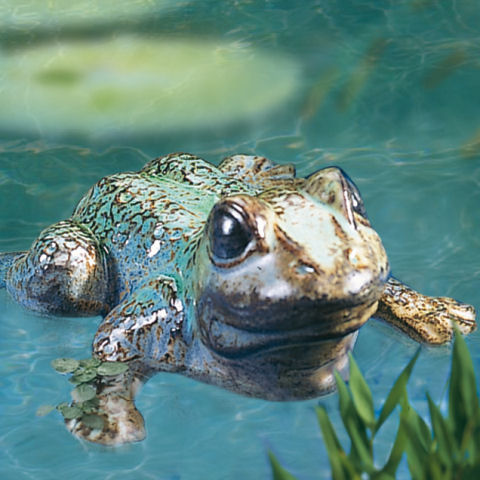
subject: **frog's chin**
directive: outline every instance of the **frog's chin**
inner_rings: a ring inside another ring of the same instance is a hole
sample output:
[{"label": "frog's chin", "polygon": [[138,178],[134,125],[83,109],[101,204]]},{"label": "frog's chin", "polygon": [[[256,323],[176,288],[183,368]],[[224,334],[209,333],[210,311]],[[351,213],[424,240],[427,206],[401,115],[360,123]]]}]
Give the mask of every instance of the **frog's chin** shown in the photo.
[{"label": "frog's chin", "polygon": [[[232,325],[218,314],[211,315],[200,324],[200,333],[202,341],[209,349],[217,354],[227,358],[239,359],[249,356],[276,356],[279,352],[288,356],[288,351],[295,351],[297,356],[301,348],[315,349],[339,340],[356,332],[373,315],[377,307],[377,300],[372,303],[359,305],[327,312],[317,312],[315,321],[305,325],[288,329],[271,329],[265,330],[257,329],[253,330],[240,328]],[[310,317],[314,318],[311,312],[309,312]]]},{"label": "frog's chin", "polygon": [[201,362],[188,365],[187,374],[192,377],[233,391],[240,394],[272,401],[280,401],[303,400],[327,394],[335,389],[335,371],[345,379],[348,375],[349,352],[353,349],[358,332],[354,331],[341,337],[321,340],[312,340],[305,343],[295,342],[266,346],[241,354],[237,351],[237,355],[218,354],[205,345],[201,346],[206,351]]}]

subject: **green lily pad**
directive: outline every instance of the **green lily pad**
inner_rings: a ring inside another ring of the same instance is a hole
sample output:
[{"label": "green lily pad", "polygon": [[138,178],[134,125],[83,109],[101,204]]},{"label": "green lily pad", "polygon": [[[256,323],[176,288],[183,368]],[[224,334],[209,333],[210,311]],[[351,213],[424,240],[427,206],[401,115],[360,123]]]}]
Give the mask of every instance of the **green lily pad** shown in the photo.
[{"label": "green lily pad", "polygon": [[[43,134],[104,138],[121,135],[149,135],[157,137],[160,131],[165,133],[225,126],[251,119],[274,109],[293,96],[300,82],[300,67],[293,58],[277,52],[263,51],[237,42],[229,43],[195,38],[185,39],[154,38],[129,35],[118,35],[113,38],[90,41],[68,41],[36,44],[32,47],[2,52],[0,86],[0,128],[22,132],[37,132],[40,127]],[[28,91],[28,102],[19,102],[18,98],[24,98]]]},{"label": "green lily pad", "polygon": [[81,409],[82,409],[84,413],[93,413],[98,411],[99,406],[100,402],[98,398],[99,397],[95,397],[91,399],[82,403],[81,405]]},{"label": "green lily pad", "polygon": [[129,368],[127,364],[120,362],[106,362],[101,365],[97,368],[97,373],[102,376],[113,376],[121,374],[126,372]]},{"label": "green lily pad", "polygon": [[84,369],[82,370],[78,373],[76,373],[71,377],[70,382],[76,384],[86,383],[91,381],[95,379],[97,375],[97,373],[96,369],[89,368],[91,369]]},{"label": "green lily pad", "polygon": [[52,405],[42,405],[37,409],[36,414],[37,416],[42,417],[47,415],[56,408]]},{"label": "green lily pad", "polygon": [[52,366],[57,372],[62,373],[71,373],[75,371],[79,366],[79,361],[71,358],[59,358],[54,360],[51,363]]},{"label": "green lily pad", "polygon": [[81,422],[87,427],[96,430],[102,430],[104,426],[104,422],[103,418],[98,415],[94,414],[84,414],[81,418]]},{"label": "green lily pad", "polygon": [[68,420],[80,418],[83,414],[83,410],[76,406],[69,406],[67,405],[59,409],[65,419]]},{"label": "green lily pad", "polygon": [[90,385],[86,384],[80,384],[73,390],[71,394],[74,401],[81,403],[93,399],[96,395],[96,388]]},{"label": "green lily pad", "polygon": [[82,367],[87,369],[90,368],[94,368],[99,366],[102,362],[97,358],[92,357],[90,358],[80,360],[79,364],[81,368]]}]

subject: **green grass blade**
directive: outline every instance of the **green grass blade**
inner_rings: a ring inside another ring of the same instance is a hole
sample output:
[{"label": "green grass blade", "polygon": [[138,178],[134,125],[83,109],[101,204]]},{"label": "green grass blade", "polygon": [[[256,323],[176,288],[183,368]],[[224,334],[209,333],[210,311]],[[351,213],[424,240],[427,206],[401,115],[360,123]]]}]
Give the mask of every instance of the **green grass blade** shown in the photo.
[{"label": "green grass blade", "polygon": [[402,427],[406,433],[407,439],[405,446],[409,468],[413,479],[423,479],[428,462],[429,453],[432,440],[431,439],[428,427],[423,420],[413,408],[409,405],[404,405],[400,415]]},{"label": "green grass blade", "polygon": [[369,474],[375,473],[375,469],[373,459],[373,453],[365,433],[365,427],[357,422],[351,417],[347,419],[345,426],[351,440],[351,457],[358,470],[367,472]]},{"label": "green grass blade", "polygon": [[351,449],[349,457],[358,471],[365,471],[368,473],[375,471],[373,464],[373,454],[370,441],[366,431],[367,426],[359,415],[356,409],[350,392],[346,384],[337,371],[335,375],[339,397],[339,404],[341,417],[351,441]]},{"label": "green grass blade", "polygon": [[350,353],[350,374],[349,383],[354,405],[359,415],[365,424],[372,430],[375,426],[375,419],[373,399],[371,391],[366,382],[356,362]]},{"label": "green grass blade", "polygon": [[428,402],[432,427],[439,457],[446,466],[451,467],[455,459],[458,458],[458,449],[451,427],[442,415],[439,408],[433,401],[427,392],[427,400]]},{"label": "green grass blade", "polygon": [[[318,420],[321,428],[331,467],[332,477],[335,480],[347,480],[352,477],[346,475],[344,470],[343,463],[345,462],[350,463],[339,441],[332,424],[324,407],[317,407],[316,410]],[[342,456],[344,460],[342,462]],[[353,466],[351,466],[351,467],[353,471]]]},{"label": "green grass blade", "polygon": [[377,420],[374,431],[377,432],[398,404],[407,397],[407,392],[406,387],[414,366],[420,353],[420,347],[414,356],[398,377],[389,393],[380,413],[379,417]]},{"label": "green grass blade", "polygon": [[449,386],[449,423],[454,430],[457,442],[460,443],[462,439],[464,431],[470,418],[478,411],[479,406],[474,369],[472,360],[465,341],[460,333],[456,330],[453,349],[451,370]]},{"label": "green grass blade", "polygon": [[402,423],[400,423],[397,432],[395,440],[393,445],[388,459],[381,471],[381,472],[391,476],[393,478],[395,477],[396,471],[401,460],[404,454],[406,442],[408,440]]},{"label": "green grass blade", "polygon": [[297,480],[296,477],[291,474],[283,467],[281,465],[277,459],[271,451],[268,452],[269,460],[271,465],[273,476],[273,480]]},{"label": "green grass blade", "polygon": [[395,476],[394,476],[382,471],[380,471],[370,476],[370,480],[395,480]]}]

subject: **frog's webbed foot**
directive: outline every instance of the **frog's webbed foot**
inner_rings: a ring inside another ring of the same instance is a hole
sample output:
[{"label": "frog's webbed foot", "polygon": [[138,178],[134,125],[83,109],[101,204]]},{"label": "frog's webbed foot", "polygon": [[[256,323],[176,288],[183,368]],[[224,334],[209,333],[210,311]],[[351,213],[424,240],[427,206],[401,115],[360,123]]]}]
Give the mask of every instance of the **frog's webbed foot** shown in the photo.
[{"label": "frog's webbed foot", "polygon": [[[134,396],[146,379],[130,370],[125,373],[112,377],[104,377],[94,383],[98,393],[94,401],[89,401],[89,411],[77,419],[64,420],[69,431],[78,438],[92,442],[110,446],[119,445],[143,440],[146,435],[143,417],[136,407],[134,401]],[[71,406],[79,406],[75,401]]]},{"label": "frog's webbed foot", "polygon": [[475,330],[476,326],[474,307],[446,297],[431,297],[423,295],[410,288],[394,278],[390,276],[378,305],[378,309],[374,316],[380,318],[397,327],[416,340],[432,344],[442,344],[451,340],[456,326],[462,334],[467,334]]},{"label": "frog's webbed foot", "polygon": [[2,257],[2,263],[9,268],[4,272],[6,288],[15,300],[27,308],[41,313],[77,316],[103,314],[109,309],[110,285],[105,251],[87,228],[67,220],[48,227],[41,233],[28,252]]}]

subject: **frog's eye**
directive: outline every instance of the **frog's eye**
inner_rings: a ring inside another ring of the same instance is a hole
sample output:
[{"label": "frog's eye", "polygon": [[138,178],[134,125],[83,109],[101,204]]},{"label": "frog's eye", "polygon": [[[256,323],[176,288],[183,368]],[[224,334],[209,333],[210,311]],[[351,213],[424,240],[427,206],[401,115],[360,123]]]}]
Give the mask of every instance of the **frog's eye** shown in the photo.
[{"label": "frog's eye", "polygon": [[222,261],[234,259],[242,255],[246,250],[253,238],[253,234],[242,213],[232,206],[226,205],[215,207],[211,217],[209,234],[210,238],[210,247],[212,255]]}]

